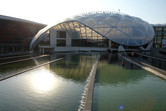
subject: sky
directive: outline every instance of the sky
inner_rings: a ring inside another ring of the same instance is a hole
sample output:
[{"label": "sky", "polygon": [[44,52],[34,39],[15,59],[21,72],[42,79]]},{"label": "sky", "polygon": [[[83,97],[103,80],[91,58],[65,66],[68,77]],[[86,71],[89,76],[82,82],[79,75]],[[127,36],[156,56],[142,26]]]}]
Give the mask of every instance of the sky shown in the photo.
[{"label": "sky", "polygon": [[133,16],[138,17],[150,23],[151,24],[165,24],[166,22],[166,12],[165,14],[166,8],[166,0],[0,0],[1,5],[0,8],[0,15],[4,15],[29,20],[36,22],[47,24],[50,24],[58,22],[70,17],[81,14],[82,13],[98,11],[109,11],[118,12],[120,9],[120,13],[127,14]]}]

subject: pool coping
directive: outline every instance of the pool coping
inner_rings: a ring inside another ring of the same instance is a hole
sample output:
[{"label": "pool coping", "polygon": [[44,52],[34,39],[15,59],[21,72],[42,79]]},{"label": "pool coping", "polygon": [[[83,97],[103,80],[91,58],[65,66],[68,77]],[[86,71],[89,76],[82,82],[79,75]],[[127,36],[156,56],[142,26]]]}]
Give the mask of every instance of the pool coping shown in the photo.
[{"label": "pool coping", "polygon": [[99,55],[93,65],[90,73],[87,79],[87,85],[85,87],[83,95],[85,96],[82,96],[81,104],[79,109],[77,110],[80,111],[91,111],[92,109],[93,99],[93,95],[94,89],[95,79],[97,68],[101,55]]}]

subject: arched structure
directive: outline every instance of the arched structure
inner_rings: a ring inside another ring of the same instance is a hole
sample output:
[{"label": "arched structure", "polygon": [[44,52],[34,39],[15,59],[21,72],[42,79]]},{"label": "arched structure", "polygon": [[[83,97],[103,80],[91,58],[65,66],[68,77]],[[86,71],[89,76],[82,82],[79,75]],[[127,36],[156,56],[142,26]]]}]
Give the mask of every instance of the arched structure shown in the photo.
[{"label": "arched structure", "polygon": [[[51,30],[60,31],[65,31],[66,33],[69,37],[71,42],[68,44],[72,47],[106,47],[108,48],[110,44],[109,42],[112,42],[111,46],[112,45],[120,45],[130,47],[141,47],[148,44],[149,43],[153,40],[154,36],[154,31],[152,26],[148,23],[139,18],[123,14],[107,12],[98,12],[94,13],[90,13],[77,16],[73,17],[74,18],[66,19],[65,21],[55,24],[52,26],[48,26],[41,30],[34,38],[31,43],[30,47],[31,51],[43,38],[48,36],[51,35]],[[58,47],[58,40],[56,41],[54,45]],[[62,43],[64,38],[62,36],[61,41],[59,40]],[[54,33],[54,37],[59,35]]]}]

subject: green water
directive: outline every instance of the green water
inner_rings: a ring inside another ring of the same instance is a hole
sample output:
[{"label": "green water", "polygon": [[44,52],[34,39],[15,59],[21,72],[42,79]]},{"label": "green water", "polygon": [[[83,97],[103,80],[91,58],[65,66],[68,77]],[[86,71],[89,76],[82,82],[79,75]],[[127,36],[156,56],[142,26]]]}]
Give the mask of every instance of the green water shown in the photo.
[{"label": "green water", "polygon": [[120,111],[120,106],[124,106],[123,107],[122,111],[166,111],[166,81],[161,79],[138,67],[132,64],[125,61],[125,63],[124,68],[121,63],[122,63],[121,58],[116,54],[110,54],[108,55],[103,55],[100,62],[98,66],[98,69],[96,77],[96,81],[94,90],[93,105],[93,111]]},{"label": "green water", "polygon": [[[17,76],[4,80],[5,81],[0,81],[0,111],[77,111],[79,107],[82,93],[83,93],[84,88],[85,84],[85,80],[86,80],[92,67],[92,65],[96,59],[96,55],[92,54],[83,54],[77,55],[67,54],[63,54],[66,58],[62,60],[55,62],[33,70],[29,71]],[[25,67],[21,67],[21,64],[24,66],[25,62],[20,63],[16,64],[5,65],[9,67],[13,67],[13,71],[12,69],[8,70],[11,72],[18,71],[17,68],[18,65],[23,69]],[[47,58],[46,61],[51,60],[56,60],[54,59],[61,57],[56,55],[58,54],[56,54],[50,55],[50,58]],[[32,60],[28,63],[26,68],[31,66],[32,61],[32,65],[36,63],[41,62],[37,59],[33,61]],[[3,68],[7,69],[7,67]],[[4,71],[7,72],[7,70]]]},{"label": "green water", "polygon": [[[93,62],[96,60],[97,54],[90,53],[74,55],[72,54],[52,54],[47,57],[20,62],[1,66],[0,69],[0,76],[10,75],[11,74],[49,61],[54,60],[58,58],[65,57],[65,58],[61,60],[35,69],[5,80],[0,82],[0,111],[77,111],[79,107],[81,98],[86,82],[85,82],[91,70]],[[104,54],[101,58],[98,66],[95,84],[93,102],[93,111],[119,111],[119,107],[123,105],[123,111],[166,111],[166,83],[165,81],[134,65],[125,61],[125,64],[122,68],[122,63],[121,58],[116,54]]]}]

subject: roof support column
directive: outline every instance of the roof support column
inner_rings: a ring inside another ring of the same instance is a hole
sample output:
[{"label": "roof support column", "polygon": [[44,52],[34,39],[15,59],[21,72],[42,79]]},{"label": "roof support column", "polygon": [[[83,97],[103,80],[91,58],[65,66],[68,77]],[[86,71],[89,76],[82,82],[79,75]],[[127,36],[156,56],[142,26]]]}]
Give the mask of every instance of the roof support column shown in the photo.
[{"label": "roof support column", "polygon": [[72,36],[71,38],[70,34],[66,33],[66,47],[71,47],[71,40]]},{"label": "roof support column", "polygon": [[55,47],[56,47],[56,44],[57,32],[53,27],[51,30],[50,28],[50,46]]},{"label": "roof support column", "polygon": [[109,40],[109,49],[111,49],[111,40]]}]

